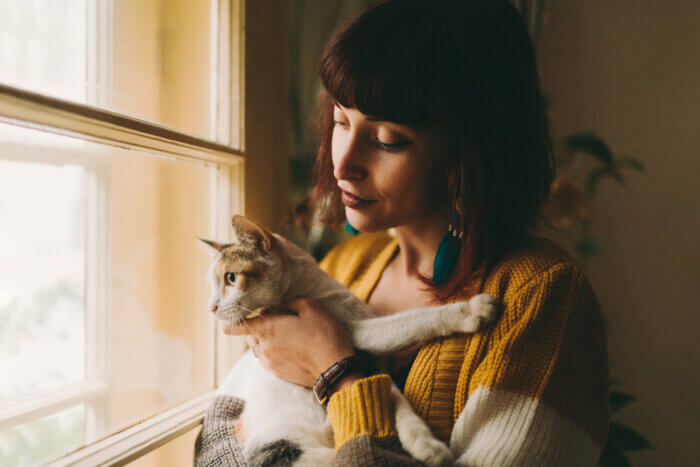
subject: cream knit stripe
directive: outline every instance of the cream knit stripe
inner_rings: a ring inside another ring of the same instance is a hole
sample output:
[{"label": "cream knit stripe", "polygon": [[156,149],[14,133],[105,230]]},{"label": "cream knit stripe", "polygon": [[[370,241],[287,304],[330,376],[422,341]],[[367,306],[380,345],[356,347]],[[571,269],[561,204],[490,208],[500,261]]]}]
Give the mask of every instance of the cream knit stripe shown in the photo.
[{"label": "cream knit stripe", "polygon": [[573,466],[589,466],[597,463],[602,447],[582,428],[535,399],[515,393],[499,390],[495,390],[483,385],[470,395],[466,405],[456,422],[452,433],[450,446],[458,465],[479,466],[504,466],[519,465],[556,466],[560,465]]}]

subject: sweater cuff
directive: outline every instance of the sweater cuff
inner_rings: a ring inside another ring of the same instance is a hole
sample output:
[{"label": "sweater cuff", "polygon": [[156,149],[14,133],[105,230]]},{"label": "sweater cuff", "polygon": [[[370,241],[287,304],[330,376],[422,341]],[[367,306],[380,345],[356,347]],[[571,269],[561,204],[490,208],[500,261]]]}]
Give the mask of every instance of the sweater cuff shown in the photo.
[{"label": "sweater cuff", "polygon": [[384,438],[395,434],[391,391],[392,383],[390,376],[385,373],[364,378],[357,381],[350,386],[339,391],[332,395],[328,404],[328,414],[333,427],[336,449],[343,445],[347,440],[366,434],[376,438]]}]

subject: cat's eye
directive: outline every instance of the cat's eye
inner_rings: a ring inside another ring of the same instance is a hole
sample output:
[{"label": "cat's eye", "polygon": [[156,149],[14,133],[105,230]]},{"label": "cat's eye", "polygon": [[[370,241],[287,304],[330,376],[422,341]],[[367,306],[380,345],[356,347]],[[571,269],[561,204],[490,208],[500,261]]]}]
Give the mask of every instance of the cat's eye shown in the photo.
[{"label": "cat's eye", "polygon": [[225,280],[227,284],[232,285],[234,284],[236,277],[237,276],[233,273],[230,272],[225,274]]}]

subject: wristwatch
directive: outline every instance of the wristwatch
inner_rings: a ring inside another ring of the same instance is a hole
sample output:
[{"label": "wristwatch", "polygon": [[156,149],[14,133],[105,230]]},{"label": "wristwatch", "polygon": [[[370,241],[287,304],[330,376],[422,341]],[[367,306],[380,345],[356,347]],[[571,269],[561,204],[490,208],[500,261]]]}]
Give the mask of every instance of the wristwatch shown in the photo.
[{"label": "wristwatch", "polygon": [[326,370],[320,374],[313,387],[313,391],[319,403],[323,405],[327,404],[330,397],[331,391],[335,384],[348,374],[359,372],[367,376],[374,372],[374,364],[368,354],[357,354],[337,361]]}]

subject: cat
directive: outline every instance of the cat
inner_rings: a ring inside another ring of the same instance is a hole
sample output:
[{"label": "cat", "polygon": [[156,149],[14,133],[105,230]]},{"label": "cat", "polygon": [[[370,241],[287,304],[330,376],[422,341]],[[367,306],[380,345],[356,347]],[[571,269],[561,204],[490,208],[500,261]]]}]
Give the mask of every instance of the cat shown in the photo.
[{"label": "cat", "polygon": [[[247,218],[237,215],[232,218],[235,242],[227,244],[201,239],[215,255],[207,277],[212,290],[209,305],[218,320],[228,324],[237,324],[258,308],[280,304],[297,297],[314,298],[326,310],[334,315],[348,330],[355,348],[375,354],[388,354],[435,337],[459,333],[475,333],[497,317],[496,298],[486,294],[476,295],[468,301],[410,310],[382,317],[373,317],[370,307],[342,285],[323,271],[309,254],[281,236],[271,233]],[[331,465],[334,453],[332,428],[324,407],[318,403],[311,389],[281,380],[264,369],[249,348],[234,366],[217,392],[244,399],[244,407],[238,422],[243,428],[243,453],[250,465],[273,465],[291,458],[295,467]],[[400,443],[409,454],[428,465],[450,465],[452,460],[449,447],[433,437],[427,425],[413,410],[395,384],[391,389],[396,429]]]}]

